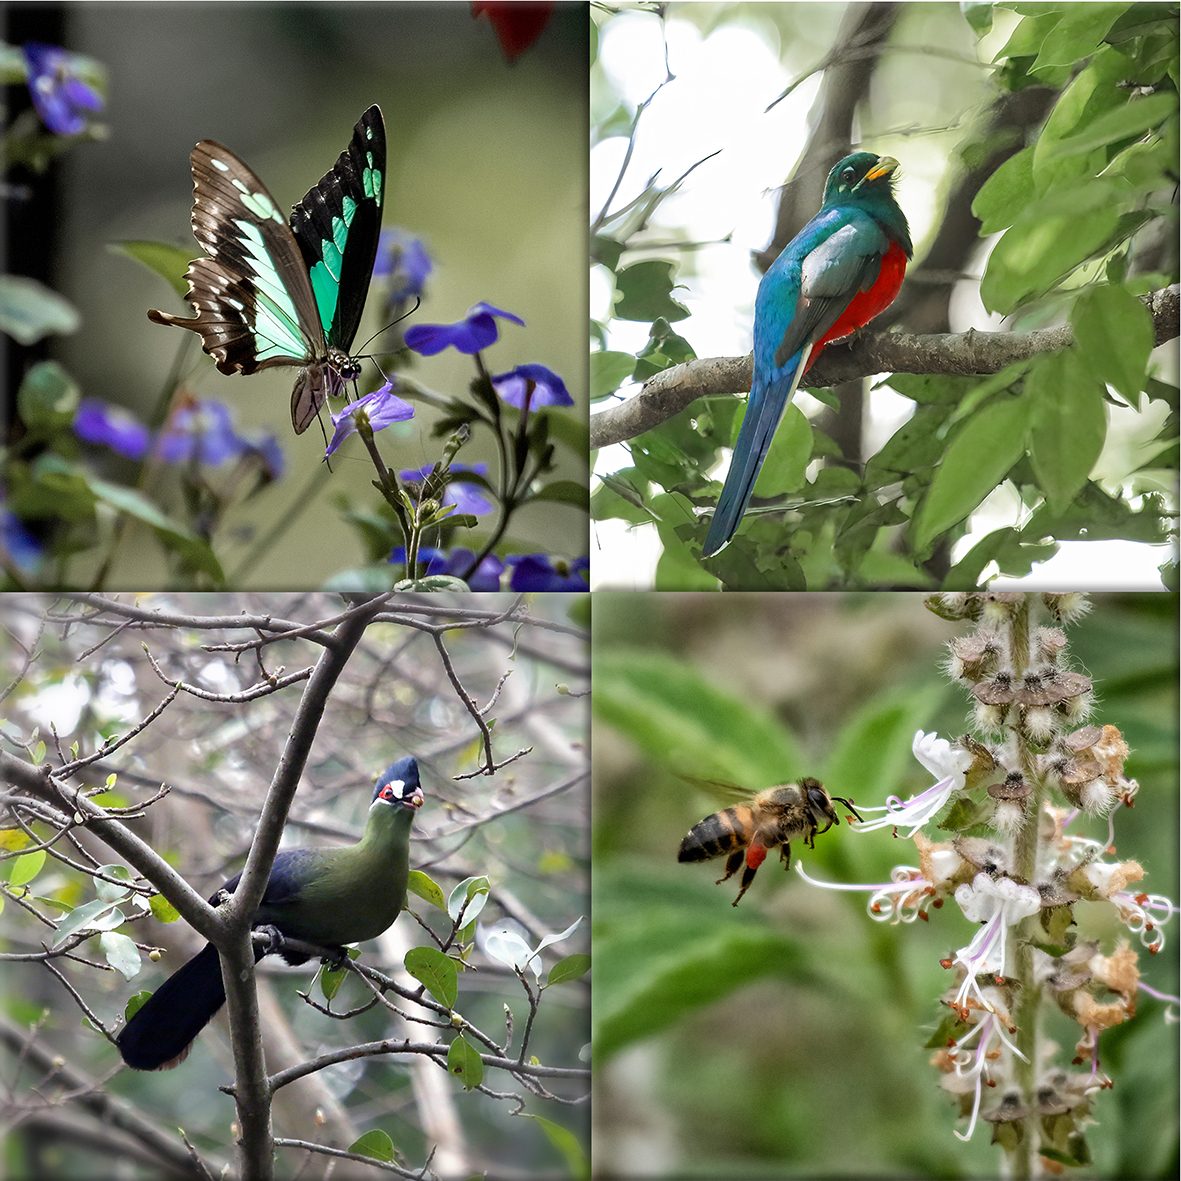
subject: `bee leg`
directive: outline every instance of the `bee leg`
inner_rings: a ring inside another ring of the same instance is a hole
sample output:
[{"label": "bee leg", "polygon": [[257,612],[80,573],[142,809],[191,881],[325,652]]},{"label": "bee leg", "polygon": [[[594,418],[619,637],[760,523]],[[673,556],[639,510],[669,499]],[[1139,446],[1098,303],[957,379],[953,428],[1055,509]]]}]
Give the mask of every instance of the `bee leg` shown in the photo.
[{"label": "bee leg", "polygon": [[726,863],[726,872],[722,878],[718,879],[715,884],[720,884],[730,878],[738,869],[743,862],[744,856],[744,851],[740,848],[729,856]]},{"label": "bee leg", "polygon": [[732,905],[736,907],[744,894],[750,886],[757,871],[758,865],[752,867],[748,865],[744,871],[741,880],[740,890],[737,897]]},{"label": "bee leg", "polygon": [[784,863],[785,867],[785,871],[790,871],[790,844],[786,842],[781,846],[781,859]]}]

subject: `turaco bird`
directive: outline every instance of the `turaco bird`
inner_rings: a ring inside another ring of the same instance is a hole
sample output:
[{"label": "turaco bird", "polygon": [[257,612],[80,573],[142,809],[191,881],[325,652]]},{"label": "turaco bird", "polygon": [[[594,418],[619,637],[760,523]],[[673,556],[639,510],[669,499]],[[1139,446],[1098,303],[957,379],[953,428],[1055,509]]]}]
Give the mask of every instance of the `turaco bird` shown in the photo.
[{"label": "turaco bird", "polygon": [[[305,962],[308,956],[282,950],[282,936],[343,950],[345,944],[375,938],[392,925],[404,906],[409,868],[409,837],[413,816],[423,801],[416,759],[408,756],[392,764],[377,781],[361,842],[344,848],[298,848],[278,852],[252,927],[270,927],[278,936],[269,948],[256,951],[256,959],[277,949],[290,964]],[[185,1059],[195,1038],[226,1000],[218,954],[211,942],[166,980],[131,1018],[115,1039],[125,1063],[138,1070],[170,1069]],[[221,888],[232,893],[240,880],[238,873]],[[217,904],[221,890],[209,902]]]},{"label": "turaco bird", "polygon": [[892,178],[899,161],[862,151],[841,159],[829,173],[821,209],[785,248],[760,281],[755,303],[753,377],[746,413],[703,549],[704,558],[717,553],[731,540],[748,505],[756,479],[783,414],[802,377],[821,354],[826,343],[849,335],[886,309],[898,293],[912,249],[907,220],[892,194]]}]

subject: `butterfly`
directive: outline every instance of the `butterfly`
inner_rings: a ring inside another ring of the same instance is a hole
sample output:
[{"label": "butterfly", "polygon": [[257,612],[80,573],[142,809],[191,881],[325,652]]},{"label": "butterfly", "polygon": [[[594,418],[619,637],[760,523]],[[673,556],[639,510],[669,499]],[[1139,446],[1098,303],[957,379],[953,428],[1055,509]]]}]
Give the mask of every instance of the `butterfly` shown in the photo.
[{"label": "butterfly", "polygon": [[357,121],[350,144],[333,167],[292,210],[289,225],[260,179],[235,154],[213,140],[200,141],[189,156],[195,189],[191,221],[195,237],[209,256],[193,260],[186,273],[189,289],[185,299],[198,311],[195,318],[180,317],[152,309],[147,314],[154,323],[183,327],[200,334],[204,351],[214,358],[220,372],[249,374],[271,366],[300,366],[291,399],[292,426],[298,435],[310,425],[329,395],[342,396],[346,382],[357,379],[361,364],[348,354],[364,308],[380,234],[386,162],[385,130],[381,110],[374,104]]}]

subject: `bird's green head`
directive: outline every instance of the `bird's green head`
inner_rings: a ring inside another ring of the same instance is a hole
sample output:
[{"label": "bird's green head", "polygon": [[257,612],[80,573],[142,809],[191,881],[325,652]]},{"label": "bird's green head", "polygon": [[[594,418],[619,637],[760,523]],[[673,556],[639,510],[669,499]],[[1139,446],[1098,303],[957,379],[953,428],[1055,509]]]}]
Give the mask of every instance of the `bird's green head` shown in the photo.
[{"label": "bird's green head", "polygon": [[893,191],[893,182],[899,163],[895,158],[866,152],[857,152],[845,157],[834,166],[827,179],[823,203],[825,207],[855,205],[871,215],[905,248],[908,257],[913,253],[906,217],[896,202]]}]

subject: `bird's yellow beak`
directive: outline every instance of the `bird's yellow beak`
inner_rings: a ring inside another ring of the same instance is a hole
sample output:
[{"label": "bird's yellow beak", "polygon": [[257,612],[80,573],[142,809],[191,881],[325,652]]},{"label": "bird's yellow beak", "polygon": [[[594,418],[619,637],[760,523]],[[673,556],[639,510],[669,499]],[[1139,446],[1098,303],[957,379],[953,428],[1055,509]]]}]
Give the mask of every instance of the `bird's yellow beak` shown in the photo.
[{"label": "bird's yellow beak", "polygon": [[899,166],[899,162],[895,158],[886,156],[879,159],[877,164],[872,167],[865,175],[859,185],[867,182],[876,180],[882,177],[890,177]]}]

